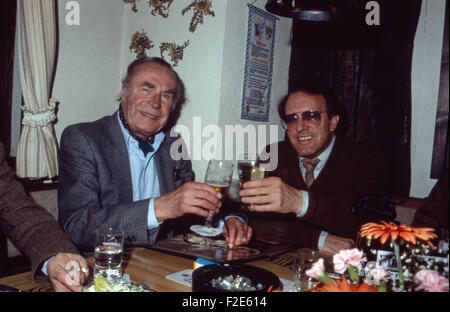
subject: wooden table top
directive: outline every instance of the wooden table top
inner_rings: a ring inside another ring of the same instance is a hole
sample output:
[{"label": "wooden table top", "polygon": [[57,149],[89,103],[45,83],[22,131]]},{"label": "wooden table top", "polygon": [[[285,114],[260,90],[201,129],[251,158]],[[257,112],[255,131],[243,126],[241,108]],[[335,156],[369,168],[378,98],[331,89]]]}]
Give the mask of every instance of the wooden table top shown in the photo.
[{"label": "wooden table top", "polygon": [[[193,269],[194,260],[173,255],[154,250],[143,248],[131,248],[125,250],[124,254],[123,269],[125,274],[129,274],[132,281],[146,283],[149,287],[158,292],[192,292],[191,288],[180,283],[167,279],[166,276],[186,269]],[[0,279],[0,285],[4,285],[16,288],[22,291],[33,292],[47,292],[53,290],[49,284],[38,284],[33,281],[31,272],[27,272],[5,277]],[[292,273],[289,267],[273,263],[266,258],[259,260],[247,263],[246,264],[260,267],[272,272],[281,278],[292,280]],[[93,258],[89,258],[88,261],[91,271],[93,267]]]}]

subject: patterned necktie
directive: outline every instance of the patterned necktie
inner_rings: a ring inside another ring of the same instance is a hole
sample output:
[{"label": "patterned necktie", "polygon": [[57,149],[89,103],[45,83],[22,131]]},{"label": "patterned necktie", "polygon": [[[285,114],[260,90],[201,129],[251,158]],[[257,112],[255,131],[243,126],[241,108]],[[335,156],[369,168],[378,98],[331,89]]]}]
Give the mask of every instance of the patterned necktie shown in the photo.
[{"label": "patterned necktie", "polygon": [[145,140],[140,138],[133,134],[130,130],[127,122],[124,117],[123,111],[121,105],[119,108],[119,117],[125,129],[127,129],[131,136],[138,142],[139,147],[143,152],[145,157],[149,152],[154,152],[154,149],[152,145],[154,142],[154,135],[153,135],[149,137]]},{"label": "patterned necktie", "polygon": [[305,182],[308,188],[310,187],[314,180],[314,175],[313,173],[316,166],[320,161],[320,159],[306,159],[306,158],[302,160],[302,162],[306,169],[305,180]]}]

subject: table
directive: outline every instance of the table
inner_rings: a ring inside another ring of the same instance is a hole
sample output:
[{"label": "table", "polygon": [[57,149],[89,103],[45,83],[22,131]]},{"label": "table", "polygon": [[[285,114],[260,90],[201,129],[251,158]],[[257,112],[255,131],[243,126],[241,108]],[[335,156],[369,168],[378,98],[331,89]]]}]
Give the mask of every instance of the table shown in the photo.
[{"label": "table", "polygon": [[[158,292],[192,292],[191,288],[177,282],[167,279],[166,276],[186,269],[193,269],[194,260],[150,249],[137,247],[124,250],[123,270],[125,274],[129,274],[132,281],[141,282],[146,283],[149,287]],[[0,285],[5,285],[13,287],[22,291],[41,292],[39,291],[47,292],[53,290],[49,284],[38,284],[33,281],[31,272],[27,272],[5,277],[0,279]],[[246,263],[250,265],[257,266],[272,272],[281,278],[292,280],[292,273],[289,267],[274,263],[266,258]],[[89,258],[88,261],[91,271],[93,267],[93,258]]]}]

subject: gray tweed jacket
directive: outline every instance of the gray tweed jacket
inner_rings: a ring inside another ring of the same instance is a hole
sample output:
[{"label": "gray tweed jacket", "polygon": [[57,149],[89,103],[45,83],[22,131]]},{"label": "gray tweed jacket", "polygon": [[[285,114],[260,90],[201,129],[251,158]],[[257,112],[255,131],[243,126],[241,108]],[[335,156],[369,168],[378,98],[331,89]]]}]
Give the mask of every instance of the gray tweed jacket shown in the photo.
[{"label": "gray tweed jacket", "polygon": [[[194,216],[188,216],[172,220],[165,221],[162,226],[151,231],[147,230],[147,218],[149,199],[133,202],[132,180],[128,153],[116,113],[93,122],[83,123],[69,126],[62,133],[60,145],[60,169],[58,185],[59,223],[86,257],[92,254],[95,238],[95,229],[102,227],[111,227],[125,231],[125,243],[131,245],[152,244],[157,239],[169,237],[185,230],[187,225],[193,223]],[[192,170],[190,160],[173,160],[170,156],[170,149],[173,142],[179,138],[170,137],[166,132],[166,137],[154,157],[158,174],[161,196],[179,187],[185,182],[194,180],[194,174]]]}]

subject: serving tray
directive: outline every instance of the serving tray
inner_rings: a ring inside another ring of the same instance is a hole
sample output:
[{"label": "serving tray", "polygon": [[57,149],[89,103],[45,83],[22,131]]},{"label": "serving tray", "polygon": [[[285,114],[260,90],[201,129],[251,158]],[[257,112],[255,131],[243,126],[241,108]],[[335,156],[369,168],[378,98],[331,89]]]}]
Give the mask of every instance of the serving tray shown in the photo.
[{"label": "serving tray", "polygon": [[266,243],[262,241],[253,239],[250,243],[244,246],[238,246],[232,249],[214,243],[219,239],[203,238],[206,241],[202,243],[193,243],[188,241],[187,235],[193,235],[188,233],[183,235],[178,235],[172,238],[158,241],[156,244],[144,247],[161,251],[173,253],[180,256],[196,259],[197,258],[201,258],[220,263],[232,263],[237,262],[241,263],[256,260],[265,257],[273,257],[289,251],[295,249],[296,247],[292,245],[281,244],[275,245]]}]

